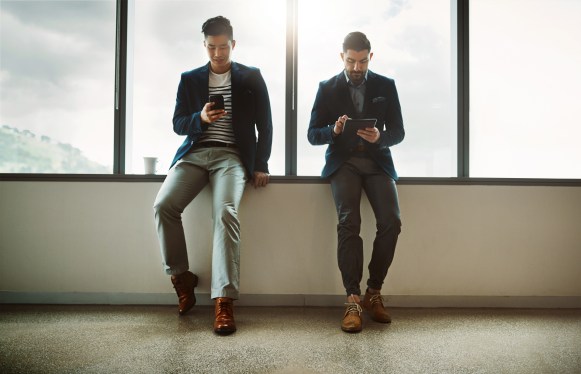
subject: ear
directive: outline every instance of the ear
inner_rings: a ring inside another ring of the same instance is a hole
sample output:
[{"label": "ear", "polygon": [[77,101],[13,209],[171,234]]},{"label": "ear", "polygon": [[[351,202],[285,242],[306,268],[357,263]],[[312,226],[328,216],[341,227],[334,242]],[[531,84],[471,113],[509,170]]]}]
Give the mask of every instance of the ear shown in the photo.
[{"label": "ear", "polygon": [[344,53],[342,52],[341,51],[340,56],[342,61],[344,61]]},{"label": "ear", "polygon": [[372,51],[369,55],[369,59],[371,62],[371,60],[373,56],[373,52]]},{"label": "ear", "polygon": [[231,42],[231,48],[234,49],[236,44],[236,42],[237,41],[233,40]]}]

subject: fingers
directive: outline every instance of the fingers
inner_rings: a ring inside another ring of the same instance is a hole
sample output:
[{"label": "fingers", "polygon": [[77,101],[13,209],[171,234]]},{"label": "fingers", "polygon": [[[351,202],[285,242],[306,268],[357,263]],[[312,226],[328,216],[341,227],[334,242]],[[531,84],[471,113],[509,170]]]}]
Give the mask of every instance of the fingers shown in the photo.
[{"label": "fingers", "polygon": [[364,139],[365,140],[371,143],[375,143],[379,140],[380,134],[379,130],[376,128],[367,128],[365,129],[361,129],[357,131],[357,135]]},{"label": "fingers", "polygon": [[255,188],[264,187],[269,183],[269,174],[261,172],[255,172],[254,176],[252,180],[252,184]]},{"label": "fingers", "polygon": [[204,106],[201,112],[201,118],[204,122],[208,123],[212,123],[216,121],[227,114],[228,114],[225,110],[221,109],[213,110],[211,108],[214,104],[213,102],[209,102],[204,105]]},{"label": "fingers", "polygon": [[264,187],[268,184],[267,183],[263,178],[253,178],[252,183],[253,187],[256,188]]},{"label": "fingers", "polygon": [[208,118],[210,119],[210,123],[212,123],[218,120],[227,114],[228,113],[224,110],[220,109],[221,110],[217,110],[209,111],[208,114]]},{"label": "fingers", "polygon": [[342,116],[340,116],[336,122],[333,130],[336,134],[340,134],[342,133],[344,128],[345,122],[348,118],[347,114]]}]

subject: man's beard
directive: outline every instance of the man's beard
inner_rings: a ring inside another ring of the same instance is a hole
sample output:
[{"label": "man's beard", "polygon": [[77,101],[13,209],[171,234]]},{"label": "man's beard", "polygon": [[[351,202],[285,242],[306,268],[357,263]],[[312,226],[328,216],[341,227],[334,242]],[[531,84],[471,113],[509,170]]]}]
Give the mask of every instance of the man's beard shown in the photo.
[{"label": "man's beard", "polygon": [[358,85],[362,83],[364,78],[364,72],[360,71],[362,72],[351,72],[349,73],[349,77],[353,84]]}]

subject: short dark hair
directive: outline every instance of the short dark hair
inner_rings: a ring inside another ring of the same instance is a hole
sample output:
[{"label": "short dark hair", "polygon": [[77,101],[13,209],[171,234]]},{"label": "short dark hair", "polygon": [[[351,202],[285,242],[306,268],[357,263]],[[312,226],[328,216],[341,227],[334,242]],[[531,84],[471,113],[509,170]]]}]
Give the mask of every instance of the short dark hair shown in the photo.
[{"label": "short dark hair", "polygon": [[344,40],[343,45],[343,52],[345,52],[349,49],[353,50],[357,52],[364,50],[371,50],[371,45],[365,34],[361,32],[352,32],[347,35]]},{"label": "short dark hair", "polygon": [[230,20],[222,16],[219,16],[208,19],[203,25],[202,28],[202,32],[204,35],[204,37],[222,35],[227,35],[231,41],[233,38],[233,28],[231,25]]}]

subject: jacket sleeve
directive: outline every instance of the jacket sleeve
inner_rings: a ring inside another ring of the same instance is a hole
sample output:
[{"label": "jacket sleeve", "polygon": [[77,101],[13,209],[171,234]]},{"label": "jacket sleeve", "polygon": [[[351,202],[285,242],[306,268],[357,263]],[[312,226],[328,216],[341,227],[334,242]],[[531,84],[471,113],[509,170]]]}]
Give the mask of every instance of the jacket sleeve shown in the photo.
[{"label": "jacket sleeve", "polygon": [[269,172],[268,163],[271,153],[273,130],[271,109],[268,91],[264,80],[259,70],[257,70],[255,76],[255,91],[257,96],[255,112],[256,114],[256,126],[258,134],[256,149],[256,154],[254,170],[267,173]]},{"label": "jacket sleeve", "polygon": [[312,110],[307,136],[310,143],[314,145],[334,144],[341,137],[333,137],[333,129],[335,124],[331,118],[331,115],[327,107],[324,103],[325,98],[324,95],[323,83],[320,83],[319,87]]},{"label": "jacket sleeve", "polygon": [[179,135],[186,135],[192,137],[196,137],[203,132],[204,127],[208,126],[202,123],[200,114],[201,112],[201,108],[191,108],[192,99],[190,96],[192,94],[189,89],[186,78],[182,74],[177,93],[176,104],[173,119],[173,124],[174,132]]},{"label": "jacket sleeve", "polygon": [[378,144],[379,147],[390,147],[399,143],[405,138],[405,133],[403,125],[403,121],[400,104],[396,87],[394,82],[390,79],[387,114],[385,124],[385,130],[381,132],[380,138]]}]

